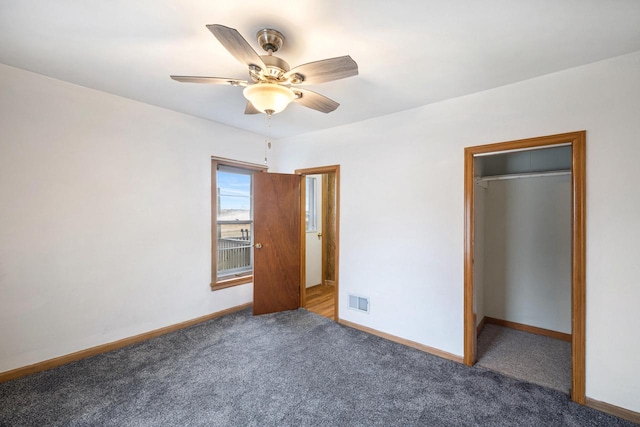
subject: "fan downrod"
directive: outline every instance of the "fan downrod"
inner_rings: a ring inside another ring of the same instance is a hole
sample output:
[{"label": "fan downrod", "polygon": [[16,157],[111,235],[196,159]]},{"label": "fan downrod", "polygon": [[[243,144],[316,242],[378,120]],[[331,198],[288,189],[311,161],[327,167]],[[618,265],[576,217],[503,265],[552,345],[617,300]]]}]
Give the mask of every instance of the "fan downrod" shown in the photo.
[{"label": "fan downrod", "polygon": [[285,37],[282,33],[274,29],[265,28],[257,32],[256,36],[259,44],[262,48],[264,50],[269,53],[275,53],[281,48],[284,43]]}]

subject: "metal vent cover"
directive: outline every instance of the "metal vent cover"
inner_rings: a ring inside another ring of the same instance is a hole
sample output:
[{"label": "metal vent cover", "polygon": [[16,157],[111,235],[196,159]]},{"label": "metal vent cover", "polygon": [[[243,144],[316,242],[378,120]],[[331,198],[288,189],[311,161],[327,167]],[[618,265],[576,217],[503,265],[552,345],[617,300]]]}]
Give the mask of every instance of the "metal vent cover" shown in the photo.
[{"label": "metal vent cover", "polygon": [[370,304],[369,303],[369,298],[351,294],[349,294],[349,303],[348,308],[362,312],[369,313]]}]

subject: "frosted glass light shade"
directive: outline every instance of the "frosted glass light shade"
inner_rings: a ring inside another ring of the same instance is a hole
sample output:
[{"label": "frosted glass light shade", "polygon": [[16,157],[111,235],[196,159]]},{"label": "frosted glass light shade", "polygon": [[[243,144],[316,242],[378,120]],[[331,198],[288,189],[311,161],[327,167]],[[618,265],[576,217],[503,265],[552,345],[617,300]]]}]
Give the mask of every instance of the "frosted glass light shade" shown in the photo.
[{"label": "frosted glass light shade", "polygon": [[293,91],[287,87],[276,84],[268,83],[259,83],[248,86],[243,90],[243,94],[257,110],[267,114],[274,114],[283,111],[287,106],[295,97]]}]

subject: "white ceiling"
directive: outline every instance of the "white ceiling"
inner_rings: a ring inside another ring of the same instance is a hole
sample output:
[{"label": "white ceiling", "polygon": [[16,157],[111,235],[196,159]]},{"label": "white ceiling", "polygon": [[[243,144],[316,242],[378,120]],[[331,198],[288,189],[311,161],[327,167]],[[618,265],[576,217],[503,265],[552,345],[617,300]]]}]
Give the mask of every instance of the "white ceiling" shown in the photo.
[{"label": "white ceiling", "polygon": [[359,76],[308,87],[342,104],[333,113],[325,114],[293,104],[272,119],[271,137],[278,138],[338,126],[464,95],[640,50],[640,0],[399,0],[395,1],[363,0],[229,1],[195,0],[0,0],[0,62],[19,68],[261,134],[265,134],[265,115],[243,115],[246,102],[239,87],[177,83],[169,78],[169,74],[214,76],[247,79],[246,67],[236,61],[204,26],[208,24],[221,24],[237,29],[261,55],[254,33],[265,27],[278,29],[288,38],[278,54],[293,67],[307,62],[349,54],[359,64]]}]

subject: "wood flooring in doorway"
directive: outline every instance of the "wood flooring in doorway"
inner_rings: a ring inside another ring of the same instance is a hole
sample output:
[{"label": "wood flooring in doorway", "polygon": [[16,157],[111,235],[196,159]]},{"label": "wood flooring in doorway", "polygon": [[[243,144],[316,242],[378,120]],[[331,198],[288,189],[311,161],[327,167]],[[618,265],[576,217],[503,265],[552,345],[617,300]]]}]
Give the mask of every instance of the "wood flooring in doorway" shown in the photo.
[{"label": "wood flooring in doorway", "polygon": [[306,289],[306,301],[305,308],[310,311],[333,320],[335,317],[335,287],[331,285],[324,285],[320,284]]}]

